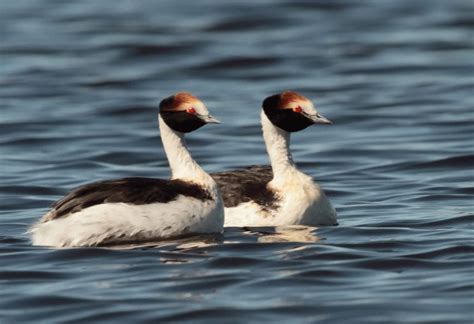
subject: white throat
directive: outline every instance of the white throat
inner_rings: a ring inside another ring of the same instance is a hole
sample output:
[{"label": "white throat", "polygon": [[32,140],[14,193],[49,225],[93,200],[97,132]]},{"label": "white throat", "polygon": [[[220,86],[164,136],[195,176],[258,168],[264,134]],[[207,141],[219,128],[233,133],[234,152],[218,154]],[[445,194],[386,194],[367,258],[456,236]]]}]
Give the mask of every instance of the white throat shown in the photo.
[{"label": "white throat", "polygon": [[273,125],[262,109],[261,114],[261,120],[264,139],[271,164],[274,176],[272,183],[278,183],[279,181],[291,176],[291,173],[297,170],[292,157],[289,146],[290,138],[290,133]]},{"label": "white throat", "polygon": [[171,179],[178,179],[190,181],[200,184],[211,184],[214,182],[210,176],[203,170],[191,156],[186,144],[184,136],[184,133],[175,131],[168,126],[159,115],[159,122],[160,134],[164,148],[171,170]]}]

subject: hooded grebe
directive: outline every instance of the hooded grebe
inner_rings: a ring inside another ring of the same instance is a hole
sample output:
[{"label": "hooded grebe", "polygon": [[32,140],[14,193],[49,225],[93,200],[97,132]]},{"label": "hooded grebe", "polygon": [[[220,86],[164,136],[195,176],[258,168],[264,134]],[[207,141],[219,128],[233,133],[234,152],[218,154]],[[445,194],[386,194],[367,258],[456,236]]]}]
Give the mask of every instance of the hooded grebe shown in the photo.
[{"label": "hooded grebe", "polygon": [[206,107],[199,99],[188,93],[178,93],[163,100],[160,104],[160,110],[158,119],[161,137],[171,170],[171,180],[144,178],[128,178],[97,182],[76,188],[60,200],[54,203],[51,210],[36,224],[30,230],[33,244],[58,247],[69,246],[93,246],[139,242],[164,239],[194,234],[222,232],[224,216],[223,204],[215,182],[192,158],[185,143],[184,134],[195,130],[209,123],[219,123],[216,119],[210,115]]},{"label": "hooded grebe", "polygon": [[271,166],[253,166],[245,169],[211,174],[218,184],[225,204],[225,226],[267,226],[290,225],[337,225],[335,210],[319,185],[309,176],[298,170],[293,161],[289,147],[290,133],[302,130],[313,124],[332,124],[329,120],[319,114],[310,100],[296,92],[286,91],[266,98],[263,102],[263,108],[261,112],[261,121],[265,143],[270,158]]}]

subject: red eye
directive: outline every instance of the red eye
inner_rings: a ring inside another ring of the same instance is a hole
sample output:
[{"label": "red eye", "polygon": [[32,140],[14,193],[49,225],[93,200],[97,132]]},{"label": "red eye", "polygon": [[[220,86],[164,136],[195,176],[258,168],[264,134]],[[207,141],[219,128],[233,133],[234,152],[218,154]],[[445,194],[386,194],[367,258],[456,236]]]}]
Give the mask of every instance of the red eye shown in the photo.
[{"label": "red eye", "polygon": [[300,106],[296,106],[298,107],[293,108],[293,111],[297,113],[301,113],[303,110]]},{"label": "red eye", "polygon": [[194,107],[190,107],[192,108],[189,108],[185,111],[188,113],[192,114],[196,114],[196,111]]}]

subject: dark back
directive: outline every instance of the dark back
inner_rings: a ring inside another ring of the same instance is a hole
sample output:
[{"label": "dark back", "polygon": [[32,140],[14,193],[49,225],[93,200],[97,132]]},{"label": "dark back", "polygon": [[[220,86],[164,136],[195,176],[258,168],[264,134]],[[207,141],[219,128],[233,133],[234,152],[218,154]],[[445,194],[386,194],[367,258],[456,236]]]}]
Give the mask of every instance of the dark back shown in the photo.
[{"label": "dark back", "polygon": [[213,173],[211,175],[217,183],[219,187],[224,203],[225,207],[234,207],[244,202],[254,201],[263,207],[269,209],[276,208],[278,204],[278,200],[275,192],[267,188],[267,184],[273,179],[273,173],[270,166],[252,166],[244,169],[225,172]]},{"label": "dark back", "polygon": [[78,187],[72,191],[63,198],[54,203],[51,210],[43,221],[47,221],[53,219],[65,216],[95,205],[106,203],[126,203],[135,205],[139,205],[155,203],[166,203],[175,200],[180,195],[191,197],[202,200],[208,200],[212,199],[209,192],[196,184],[186,182],[179,180],[170,180],[133,177],[114,180],[110,180],[97,182]]}]

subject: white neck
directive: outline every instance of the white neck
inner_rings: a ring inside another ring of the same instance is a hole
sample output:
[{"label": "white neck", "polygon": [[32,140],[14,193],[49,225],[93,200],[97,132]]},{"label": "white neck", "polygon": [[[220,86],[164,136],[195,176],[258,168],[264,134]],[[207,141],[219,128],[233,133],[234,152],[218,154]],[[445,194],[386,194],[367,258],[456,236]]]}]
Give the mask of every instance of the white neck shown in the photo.
[{"label": "white neck", "polygon": [[166,155],[170,166],[172,179],[177,179],[186,180],[201,184],[209,183],[209,179],[213,182],[211,177],[197,164],[191,156],[188,150],[183,133],[175,131],[166,124],[159,115],[159,122],[160,134]]},{"label": "white neck", "polygon": [[291,176],[289,173],[296,171],[296,167],[293,161],[289,147],[290,137],[290,133],[273,125],[262,109],[261,114],[261,120],[264,139],[274,175],[272,182],[277,182]]}]

